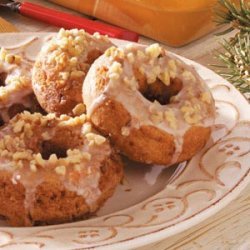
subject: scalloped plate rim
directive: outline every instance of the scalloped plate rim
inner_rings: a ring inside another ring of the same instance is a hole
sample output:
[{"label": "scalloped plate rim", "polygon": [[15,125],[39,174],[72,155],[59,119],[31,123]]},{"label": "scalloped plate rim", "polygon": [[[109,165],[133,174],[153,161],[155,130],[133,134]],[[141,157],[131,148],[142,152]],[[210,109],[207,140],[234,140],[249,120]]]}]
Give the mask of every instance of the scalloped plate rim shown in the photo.
[{"label": "scalloped plate rim", "polygon": [[[140,236],[136,236],[132,239],[125,240],[112,243],[105,245],[95,246],[94,248],[98,249],[102,248],[103,249],[132,249],[136,247],[141,247],[167,238],[184,231],[202,222],[220,211],[224,208],[231,202],[238,197],[243,190],[249,185],[250,181],[250,169],[241,181],[240,181],[218,201],[217,201],[209,207],[180,222],[177,222],[177,224],[153,231]],[[26,32],[22,33],[17,33],[14,35],[21,36],[37,36],[49,34],[53,34],[55,32]],[[218,75],[214,72],[204,66],[184,57],[177,55],[181,58],[191,63],[195,66],[197,66],[206,70],[213,75]],[[132,206],[107,215],[109,216],[122,212],[140,205],[143,201]],[[53,225],[49,226],[38,227],[41,229],[52,229],[57,226],[59,230],[60,229],[60,225]],[[11,229],[20,230],[24,229],[13,227],[0,227],[0,229],[7,230],[11,231]],[[237,91],[241,96],[247,102],[245,98],[235,87],[231,85],[230,87]],[[76,223],[67,223],[61,225],[65,228]],[[0,34],[1,37],[5,35],[9,36],[13,36],[13,33],[6,33],[4,34]],[[108,216],[104,215],[97,218],[94,218],[89,221],[94,221],[106,216]],[[222,82],[227,82],[226,80],[220,77]],[[120,40],[123,43],[127,43],[127,41]],[[115,41],[120,41],[117,39],[112,39]],[[91,245],[88,249],[92,249]]]}]

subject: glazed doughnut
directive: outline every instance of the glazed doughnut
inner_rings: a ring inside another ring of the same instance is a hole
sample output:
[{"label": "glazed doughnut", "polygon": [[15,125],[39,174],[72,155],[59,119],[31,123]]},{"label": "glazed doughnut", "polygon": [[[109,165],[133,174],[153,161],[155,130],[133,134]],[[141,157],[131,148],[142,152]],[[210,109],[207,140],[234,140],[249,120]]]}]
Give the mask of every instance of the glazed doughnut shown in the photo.
[{"label": "glazed doughnut", "polygon": [[56,117],[52,114],[43,117],[40,113],[31,114],[25,110],[23,113],[17,115],[5,126],[0,131],[0,215],[8,220],[11,225],[18,226],[23,226],[49,224],[68,222],[88,216],[96,211],[104,202],[107,198],[111,196],[123,175],[122,165],[119,157],[111,148],[107,139],[102,136],[95,133],[92,129],[90,123],[85,122],[85,114],[74,118],[64,115],[60,117]]},{"label": "glazed doughnut", "polygon": [[83,85],[83,98],[86,105],[87,114],[96,128],[105,135],[109,135],[113,144],[125,155],[133,160],[145,163],[171,165],[189,159],[207,143],[214,120],[215,112],[214,101],[207,86],[195,70],[180,59],[162,48],[157,43],[150,46],[134,45],[130,44],[122,48],[111,47],[99,58],[95,62],[91,67]]},{"label": "glazed doughnut", "polygon": [[108,48],[112,45],[108,38],[97,33],[92,36],[87,33],[83,30],[67,30],[61,29],[55,37],[43,46],[34,66],[32,80],[34,91],[41,106],[48,112],[52,112],[58,114],[67,114],[72,115],[72,111],[77,105],[82,103],[82,82],[92,62]]},{"label": "glazed doughnut", "polygon": [[42,111],[34,96],[31,83],[31,74],[32,64],[22,58],[21,56],[12,54],[8,52],[3,48],[1,48],[0,53],[0,126],[7,122],[15,115],[20,112],[24,110],[28,110],[32,112],[38,111]]}]

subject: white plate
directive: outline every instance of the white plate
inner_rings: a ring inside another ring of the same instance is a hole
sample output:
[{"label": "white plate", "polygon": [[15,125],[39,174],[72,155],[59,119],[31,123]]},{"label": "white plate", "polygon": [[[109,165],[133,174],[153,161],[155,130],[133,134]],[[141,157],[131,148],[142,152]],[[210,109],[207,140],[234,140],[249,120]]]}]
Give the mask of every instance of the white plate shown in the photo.
[{"label": "white plate", "polygon": [[[250,181],[250,106],[243,96],[227,82],[210,70],[194,62],[183,58],[187,63],[192,64],[206,81],[210,88],[216,101],[217,113],[216,123],[211,139],[204,149],[200,152],[189,162],[180,164],[174,174],[174,168],[163,170],[161,166],[154,166],[147,168],[130,163],[126,164],[126,183],[118,187],[115,194],[98,213],[96,217],[88,220],[60,225],[28,228],[15,228],[7,226],[2,223],[0,229],[0,249],[7,249],[59,249],[63,250],[84,249],[129,249],[145,245],[168,237],[187,229],[211,216],[223,208],[231,201],[237,197]],[[0,46],[4,46],[19,53],[25,54],[29,59],[33,60],[42,44],[52,35],[47,33],[38,34],[34,33],[23,33],[19,34],[8,34],[0,35]],[[115,40],[119,45],[124,42]]]}]

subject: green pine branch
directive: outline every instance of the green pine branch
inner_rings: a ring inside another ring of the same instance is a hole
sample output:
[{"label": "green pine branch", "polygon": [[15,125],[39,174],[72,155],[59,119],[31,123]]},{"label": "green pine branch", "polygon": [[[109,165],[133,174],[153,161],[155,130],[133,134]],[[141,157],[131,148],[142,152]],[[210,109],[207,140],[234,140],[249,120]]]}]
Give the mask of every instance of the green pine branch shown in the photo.
[{"label": "green pine branch", "polygon": [[240,6],[238,7],[229,0],[218,0],[220,7],[216,10],[217,16],[216,22],[220,25],[225,24],[230,24],[229,28],[217,35],[223,34],[236,29],[239,31],[235,36],[228,41],[224,40],[222,44],[223,52],[217,52],[216,56],[222,64],[218,65],[212,65],[217,67],[217,72],[226,79],[230,82],[243,93],[250,93],[250,2],[246,3],[242,0],[240,2]]},{"label": "green pine branch", "polygon": [[237,29],[243,32],[250,32],[250,3],[246,1],[246,3],[244,0],[240,0],[240,6],[238,7],[232,2],[229,0],[218,0],[218,2],[220,6],[215,10],[216,16],[215,22],[219,25],[227,24],[231,24],[231,27],[223,32],[223,33],[231,31],[234,29]]},{"label": "green pine branch", "polygon": [[232,40],[228,41],[225,40],[222,45],[223,49],[224,49],[223,53],[217,53],[217,58],[221,61],[222,65],[216,65],[218,73],[225,78],[230,82],[243,93],[247,93],[250,92],[250,34],[248,33],[242,34],[238,33]]}]

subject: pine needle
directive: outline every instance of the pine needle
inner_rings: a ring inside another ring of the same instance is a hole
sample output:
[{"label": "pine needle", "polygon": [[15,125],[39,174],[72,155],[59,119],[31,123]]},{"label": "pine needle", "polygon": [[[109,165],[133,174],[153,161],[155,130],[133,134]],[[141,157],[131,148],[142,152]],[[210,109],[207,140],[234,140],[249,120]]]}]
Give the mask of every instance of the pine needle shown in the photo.
[{"label": "pine needle", "polygon": [[215,11],[217,15],[216,21],[218,25],[229,24],[231,26],[216,35],[222,35],[227,33],[235,29],[239,31],[235,36],[228,41],[224,40],[221,45],[222,45],[223,51],[217,51],[216,56],[221,64],[211,65],[216,67],[219,74],[225,78],[230,82],[244,94],[250,94],[250,2],[240,0],[240,6],[238,7],[233,3],[229,0],[218,0],[219,5]]}]

